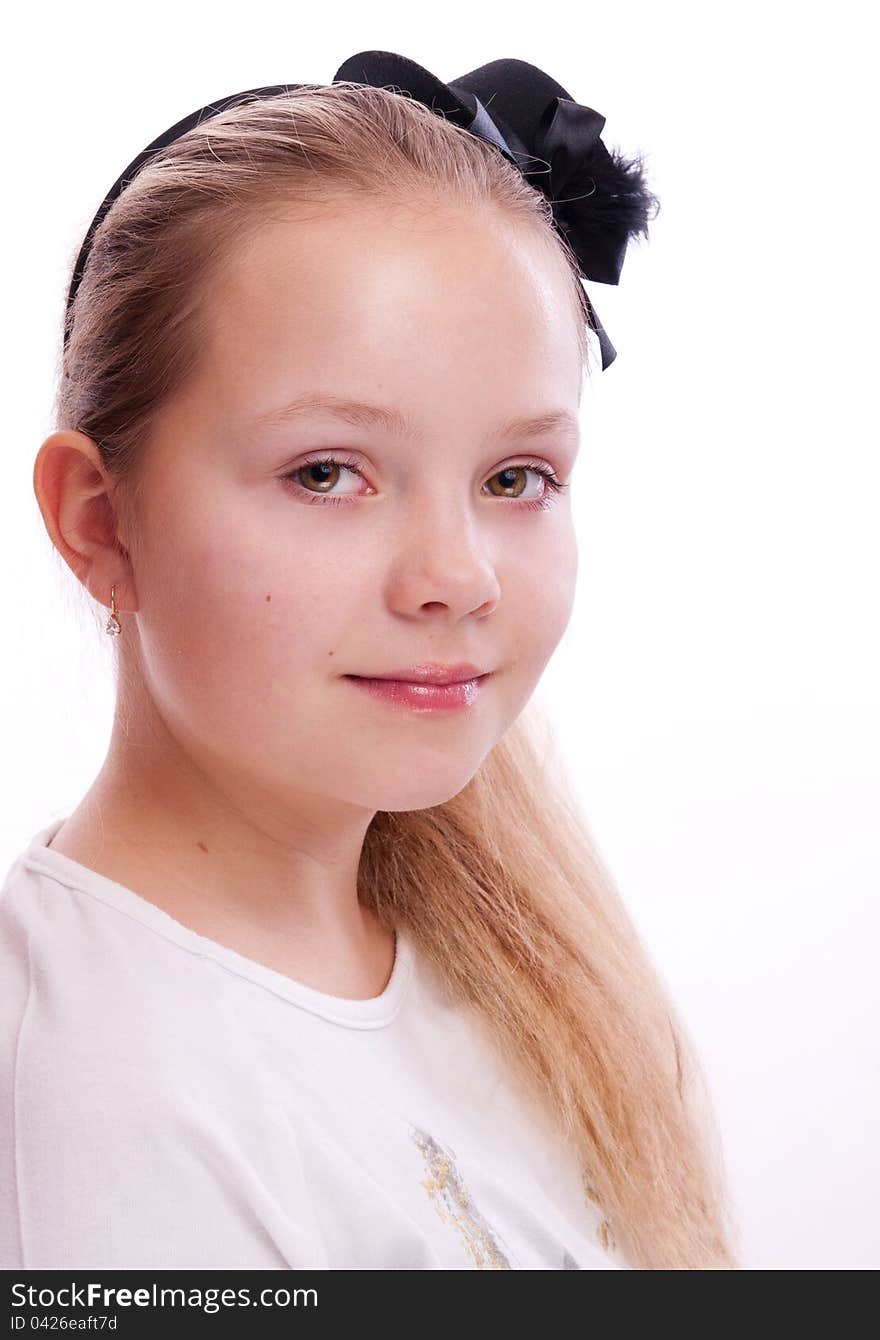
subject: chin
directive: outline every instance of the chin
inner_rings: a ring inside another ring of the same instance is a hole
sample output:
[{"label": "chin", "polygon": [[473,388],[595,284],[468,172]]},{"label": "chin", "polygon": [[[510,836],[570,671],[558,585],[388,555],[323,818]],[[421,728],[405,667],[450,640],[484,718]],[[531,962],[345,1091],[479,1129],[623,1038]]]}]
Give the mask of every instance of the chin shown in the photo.
[{"label": "chin", "polygon": [[446,803],[461,792],[472,779],[474,772],[460,772],[453,778],[422,774],[417,783],[410,777],[401,780],[399,785],[376,786],[372,792],[368,808],[378,811],[404,812],[431,808]]}]

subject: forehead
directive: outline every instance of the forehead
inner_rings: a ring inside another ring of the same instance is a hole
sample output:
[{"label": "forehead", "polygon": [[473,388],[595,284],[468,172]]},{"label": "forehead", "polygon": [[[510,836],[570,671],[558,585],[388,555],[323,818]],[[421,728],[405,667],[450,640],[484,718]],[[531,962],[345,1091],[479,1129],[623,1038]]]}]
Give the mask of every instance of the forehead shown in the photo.
[{"label": "forehead", "polygon": [[582,378],[573,282],[563,259],[531,228],[508,226],[491,211],[431,213],[341,207],[335,212],[304,217],[288,214],[263,221],[226,259],[206,300],[207,337],[203,361],[204,388],[230,412],[270,410],[312,389],[339,383],[352,398],[398,404],[403,414],[426,405],[451,411],[484,403],[496,419],[499,404],[526,412],[534,405],[579,403]]}]

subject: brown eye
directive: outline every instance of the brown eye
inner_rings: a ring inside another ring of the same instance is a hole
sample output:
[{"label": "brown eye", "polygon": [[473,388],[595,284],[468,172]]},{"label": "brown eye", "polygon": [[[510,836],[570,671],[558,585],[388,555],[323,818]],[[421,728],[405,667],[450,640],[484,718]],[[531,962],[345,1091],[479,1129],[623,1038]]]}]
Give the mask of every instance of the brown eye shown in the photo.
[{"label": "brown eye", "polygon": [[338,481],[341,467],[337,463],[328,461],[310,463],[297,469],[294,473],[295,477],[308,491],[312,491],[310,485],[315,484],[323,486],[318,492],[329,491]]},{"label": "brown eye", "polygon": [[[513,467],[508,467],[492,476],[492,480],[501,480],[505,481],[503,487],[507,492],[496,494],[496,496],[509,496],[518,497],[523,491],[525,487],[525,477],[528,472],[528,467],[522,466],[517,466]],[[515,485],[511,477],[515,477],[518,473],[523,476],[523,486],[511,494],[510,490],[514,489]]]},{"label": "brown eye", "polygon": [[355,459],[339,459],[334,456],[327,455],[307,462],[280,477],[284,488],[303,501],[323,505],[339,505],[354,500],[357,495],[353,492],[347,493],[335,490],[337,485],[344,475],[348,475],[353,481],[364,478]]}]

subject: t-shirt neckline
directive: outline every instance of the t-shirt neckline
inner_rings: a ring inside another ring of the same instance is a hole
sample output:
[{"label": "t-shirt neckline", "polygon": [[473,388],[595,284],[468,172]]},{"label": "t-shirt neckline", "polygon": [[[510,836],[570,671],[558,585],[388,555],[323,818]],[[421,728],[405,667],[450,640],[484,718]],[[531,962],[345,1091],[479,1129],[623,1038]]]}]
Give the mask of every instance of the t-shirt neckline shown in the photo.
[{"label": "t-shirt neckline", "polygon": [[76,890],[133,919],[157,934],[195,955],[213,960],[224,969],[241,978],[248,979],[298,1007],[339,1025],[356,1029],[371,1029],[385,1026],[393,1020],[402,1005],[414,971],[414,952],[407,935],[398,927],[395,932],[395,956],[392,971],[384,989],[378,996],[367,999],[350,999],[321,992],[191,929],[131,889],[87,867],[48,845],[66,820],[62,817],[52,821],[32,837],[22,858],[24,866],[46,875],[65,887]]}]

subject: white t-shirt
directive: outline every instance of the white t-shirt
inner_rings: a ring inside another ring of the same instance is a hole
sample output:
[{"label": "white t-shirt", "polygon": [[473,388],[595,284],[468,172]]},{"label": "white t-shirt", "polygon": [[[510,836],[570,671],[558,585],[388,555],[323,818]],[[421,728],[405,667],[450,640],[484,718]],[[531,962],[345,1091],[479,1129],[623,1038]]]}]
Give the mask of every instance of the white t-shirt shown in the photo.
[{"label": "white t-shirt", "polygon": [[64,822],[58,818],[34,836],[6,874],[0,905],[0,1269],[577,1269],[628,1268],[570,1150],[510,1084],[486,1036],[470,1014],[446,1002],[438,979],[404,934],[398,932],[393,972],[381,996],[361,1001],[320,993],[189,929],[136,893],[46,846]]}]

